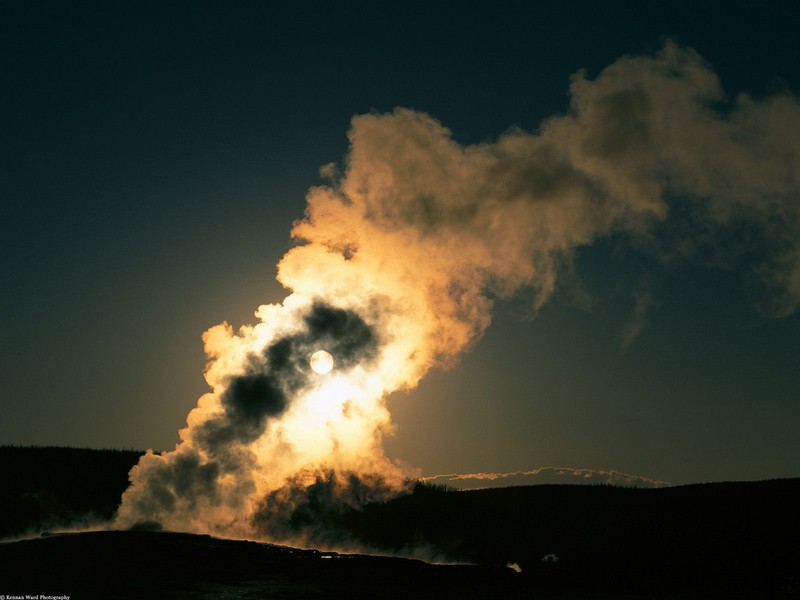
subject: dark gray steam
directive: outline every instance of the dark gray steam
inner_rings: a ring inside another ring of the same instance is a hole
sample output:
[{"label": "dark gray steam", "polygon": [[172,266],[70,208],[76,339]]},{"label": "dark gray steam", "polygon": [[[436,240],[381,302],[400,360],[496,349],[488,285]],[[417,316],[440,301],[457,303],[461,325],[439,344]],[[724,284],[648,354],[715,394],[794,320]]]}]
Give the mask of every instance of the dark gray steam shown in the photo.
[{"label": "dark gray steam", "polygon": [[249,355],[244,374],[233,377],[220,399],[225,411],[216,419],[206,421],[196,430],[195,439],[208,454],[217,454],[220,448],[230,444],[250,443],[262,435],[270,420],[284,412],[294,396],[306,386],[312,373],[309,364],[309,356],[316,350],[325,349],[335,357],[339,368],[348,369],[358,363],[363,364],[374,358],[377,348],[377,336],[357,313],[329,306],[320,301],[312,305],[308,314],[304,316],[305,331],[275,340],[260,353]]},{"label": "dark gray steam", "polygon": [[[303,472],[290,479],[285,486],[269,493],[260,504],[253,518],[254,530],[270,540],[318,546],[338,546],[352,542],[353,532],[349,517],[368,503],[384,501],[398,495],[398,490],[379,475],[329,469],[325,471]],[[410,491],[410,482],[406,491]]]},{"label": "dark gray steam", "polygon": [[[260,351],[248,354],[242,373],[231,377],[220,399],[221,411],[194,428],[191,446],[183,445],[171,460],[165,461],[152,454],[150,463],[140,463],[135,470],[146,464],[147,477],[133,477],[134,483],[124,496],[124,502],[135,508],[139,521],[156,522],[165,514],[195,509],[198,502],[226,505],[237,509],[256,488],[250,476],[256,467],[256,458],[249,446],[263,434],[273,420],[283,414],[292,404],[293,400],[309,386],[314,374],[309,365],[309,356],[316,350],[325,349],[335,357],[337,369],[346,370],[357,365],[367,365],[376,355],[379,340],[374,330],[354,311],[334,307],[317,300],[301,318],[302,326],[299,331],[275,339]],[[221,495],[220,480],[226,476],[229,483]]]}]

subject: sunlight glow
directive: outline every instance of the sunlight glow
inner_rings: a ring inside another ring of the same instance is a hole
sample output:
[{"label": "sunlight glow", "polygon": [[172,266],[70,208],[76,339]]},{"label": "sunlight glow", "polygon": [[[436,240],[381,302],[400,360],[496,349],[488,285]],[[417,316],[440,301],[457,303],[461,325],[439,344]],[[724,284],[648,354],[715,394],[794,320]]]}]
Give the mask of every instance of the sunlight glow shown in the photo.
[{"label": "sunlight glow", "polygon": [[328,374],[333,368],[334,364],[334,360],[331,354],[324,350],[318,350],[311,355],[310,360],[310,365],[315,372],[319,374]]}]

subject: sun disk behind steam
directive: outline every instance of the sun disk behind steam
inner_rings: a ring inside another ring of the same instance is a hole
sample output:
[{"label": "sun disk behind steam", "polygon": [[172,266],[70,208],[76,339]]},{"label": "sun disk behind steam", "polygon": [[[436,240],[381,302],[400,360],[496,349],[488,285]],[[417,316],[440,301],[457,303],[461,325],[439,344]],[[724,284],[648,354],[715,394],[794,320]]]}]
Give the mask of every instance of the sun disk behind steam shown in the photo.
[{"label": "sun disk behind steam", "polygon": [[317,374],[325,374],[330,372],[334,365],[334,360],[331,354],[324,350],[318,350],[311,355],[310,360],[311,367]]}]

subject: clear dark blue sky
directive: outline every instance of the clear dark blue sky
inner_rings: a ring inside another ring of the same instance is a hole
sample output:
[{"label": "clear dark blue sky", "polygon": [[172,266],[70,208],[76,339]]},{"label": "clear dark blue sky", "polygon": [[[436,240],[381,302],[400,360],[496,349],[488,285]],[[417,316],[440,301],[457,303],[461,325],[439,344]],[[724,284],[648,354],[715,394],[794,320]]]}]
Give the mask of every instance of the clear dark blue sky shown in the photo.
[{"label": "clear dark blue sky", "polygon": [[[19,2],[0,6],[0,153],[1,249],[0,443],[171,448],[188,411],[205,388],[200,334],[216,322],[249,323],[258,304],[280,301],[285,293],[274,280],[276,263],[289,246],[290,224],[303,214],[305,191],[320,182],[318,167],[344,158],[351,116],[403,106],[425,111],[442,121],[462,144],[491,140],[514,125],[533,131],[544,117],[567,111],[569,76],[584,67],[591,78],[621,55],[656,52],[667,36],[698,51],[716,70],[728,95],[800,90],[800,4],[793,2],[642,2],[265,3]],[[692,262],[664,266],[639,256],[618,256],[609,243],[579,253],[576,274],[534,320],[525,320],[525,297],[500,306],[483,342],[454,371],[432,373],[415,392],[390,399],[399,433],[387,444],[390,454],[422,468],[424,473],[515,470],[548,465],[617,469],[677,482],[800,476],[800,317],[764,318],[757,309],[758,292],[747,269],[710,270]],[[653,299],[645,328],[628,348],[620,342],[644,274]],[[569,287],[584,289],[591,301],[578,303]]]}]

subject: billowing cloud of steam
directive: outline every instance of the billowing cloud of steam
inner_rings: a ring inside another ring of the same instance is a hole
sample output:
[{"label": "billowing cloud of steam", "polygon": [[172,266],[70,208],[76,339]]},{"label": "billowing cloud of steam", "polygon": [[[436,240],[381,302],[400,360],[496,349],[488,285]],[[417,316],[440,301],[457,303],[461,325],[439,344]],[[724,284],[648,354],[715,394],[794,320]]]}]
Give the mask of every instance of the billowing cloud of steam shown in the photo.
[{"label": "billowing cloud of steam", "polygon": [[[363,496],[378,499],[382,492],[395,494],[406,485],[401,472],[382,456],[379,432],[389,424],[389,413],[376,401],[384,392],[376,373],[386,368],[378,351],[387,344],[379,326],[380,301],[372,301],[372,311],[360,306],[362,315],[348,308],[333,307],[319,299],[292,297],[281,306],[264,306],[258,310],[265,320],[257,326],[243,328],[236,337],[225,323],[208,331],[204,338],[211,361],[206,376],[214,391],[202,397],[188,418],[188,427],[180,432],[182,443],[166,455],[146,454],[131,472],[132,486],[124,495],[117,519],[127,526],[150,520],[171,528],[242,535],[251,533],[256,508],[278,514],[277,503],[264,504],[263,499],[278,488],[313,486],[331,460],[337,468],[359,474],[373,482],[374,491]],[[312,370],[308,357],[321,348],[335,356],[337,374],[319,375]],[[281,514],[290,515],[284,502]]]},{"label": "billowing cloud of steam", "polygon": [[[298,244],[280,260],[278,279],[292,292],[281,305],[260,306],[257,324],[234,333],[226,323],[208,330],[204,338],[209,361],[206,377],[211,389],[190,413],[175,452],[146,455],[131,473],[132,483],[118,512],[120,525],[153,519],[170,528],[253,535],[254,529],[276,536],[304,520],[303,498],[348,505],[403,490],[406,472],[385,458],[380,437],[392,429],[384,397],[394,390],[413,387],[431,367],[451,365],[488,327],[493,301],[528,287],[538,307],[555,292],[559,270],[571,262],[575,250],[607,236],[627,236],[637,248],[671,261],[719,247],[719,240],[750,239],[750,247],[720,254],[754,260],[752,268],[771,292],[769,309],[778,317],[795,311],[800,301],[800,102],[785,92],[758,100],[743,94],[728,102],[713,71],[694,51],[669,43],[654,56],[620,58],[592,81],[582,72],[572,77],[570,111],[543,121],[537,133],[510,130],[491,143],[463,146],[432,116],[406,109],[354,117],[349,135],[350,148],[342,175],[327,167],[330,184],[310,189],[306,214],[291,232]],[[331,352],[336,364],[331,374],[319,375],[309,369],[308,356],[318,348]],[[644,295],[625,340],[632,340],[640,331],[649,299]]]}]

